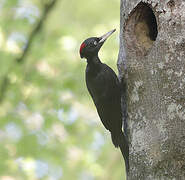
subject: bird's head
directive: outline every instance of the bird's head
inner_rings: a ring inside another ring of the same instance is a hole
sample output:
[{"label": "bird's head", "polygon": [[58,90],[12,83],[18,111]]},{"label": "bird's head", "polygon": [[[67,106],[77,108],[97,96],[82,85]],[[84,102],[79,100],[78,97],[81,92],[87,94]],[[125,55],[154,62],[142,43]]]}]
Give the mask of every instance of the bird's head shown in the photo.
[{"label": "bird's head", "polygon": [[81,58],[85,58],[87,59],[92,57],[98,55],[98,53],[101,47],[109,36],[114,32],[117,30],[115,29],[111,31],[110,31],[102,36],[100,37],[92,37],[87,39],[81,44],[80,49],[80,56]]}]

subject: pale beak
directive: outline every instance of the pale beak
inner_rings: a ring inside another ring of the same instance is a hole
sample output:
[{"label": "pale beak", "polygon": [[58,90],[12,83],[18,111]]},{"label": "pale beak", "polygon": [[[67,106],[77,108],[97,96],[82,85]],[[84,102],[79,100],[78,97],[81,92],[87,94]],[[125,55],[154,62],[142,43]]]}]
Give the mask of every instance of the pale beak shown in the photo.
[{"label": "pale beak", "polygon": [[99,37],[100,40],[99,43],[105,42],[108,37],[116,31],[116,29],[114,29],[110,31],[103,35],[104,36]]}]

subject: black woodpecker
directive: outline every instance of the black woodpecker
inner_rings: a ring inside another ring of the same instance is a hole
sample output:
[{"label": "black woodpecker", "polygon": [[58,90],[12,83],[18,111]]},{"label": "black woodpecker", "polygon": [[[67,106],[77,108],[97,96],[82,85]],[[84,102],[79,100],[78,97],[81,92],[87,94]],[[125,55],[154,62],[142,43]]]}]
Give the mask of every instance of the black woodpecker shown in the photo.
[{"label": "black woodpecker", "polygon": [[129,149],[127,139],[125,135],[122,130],[122,122],[121,99],[121,93],[120,84],[117,76],[113,70],[107,65],[101,62],[98,56],[98,52],[106,40],[115,30],[115,29],[99,37],[92,37],[87,39],[81,44],[80,49],[80,58],[87,58],[86,75],[86,85],[95,105],[99,116],[105,128],[110,131],[111,135],[112,141],[115,147],[119,147],[121,151],[124,158],[127,172],[128,172],[129,168]]}]

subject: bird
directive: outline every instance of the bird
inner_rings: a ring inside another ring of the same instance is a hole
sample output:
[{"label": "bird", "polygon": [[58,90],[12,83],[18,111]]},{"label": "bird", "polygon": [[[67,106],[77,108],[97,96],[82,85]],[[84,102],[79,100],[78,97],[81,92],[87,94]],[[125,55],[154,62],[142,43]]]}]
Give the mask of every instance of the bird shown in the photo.
[{"label": "bird", "polygon": [[92,98],[101,121],[106,129],[111,133],[112,142],[116,148],[120,148],[122,154],[125,161],[126,171],[129,172],[129,149],[127,137],[122,129],[122,121],[121,98],[121,86],[118,78],[116,74],[109,66],[104,63],[102,63],[98,55],[99,51],[104,43],[117,29],[114,29],[99,37],[91,37],[82,42],[79,52],[81,58],[85,58],[87,60],[87,64],[85,74],[85,79],[87,88],[89,93]]}]

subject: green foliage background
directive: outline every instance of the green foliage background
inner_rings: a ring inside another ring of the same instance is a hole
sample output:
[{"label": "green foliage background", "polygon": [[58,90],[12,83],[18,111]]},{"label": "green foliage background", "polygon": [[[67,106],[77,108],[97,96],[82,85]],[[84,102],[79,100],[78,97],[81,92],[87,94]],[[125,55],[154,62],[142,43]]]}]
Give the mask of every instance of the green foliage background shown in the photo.
[{"label": "green foliage background", "polygon": [[[16,59],[21,56],[25,48],[31,32],[41,17],[44,7],[52,0],[0,0],[0,92],[2,97],[0,107],[0,180],[35,180],[39,179],[54,180],[64,179],[67,180],[119,180],[124,178],[124,165],[121,154],[118,149],[114,148],[111,142],[109,133],[105,131],[98,117],[94,106],[85,86],[84,75],[86,63],[84,59],[80,59],[79,54],[79,47],[82,41],[88,37],[93,36],[99,36],[116,27],[117,31],[106,43],[100,53],[101,59],[108,64],[117,72],[116,63],[118,54],[119,42],[119,0],[93,0],[89,1],[81,0],[58,0],[45,20],[41,31],[37,34],[32,43],[27,55],[22,63],[17,63]],[[8,78],[8,85],[3,84],[4,78]]]}]

